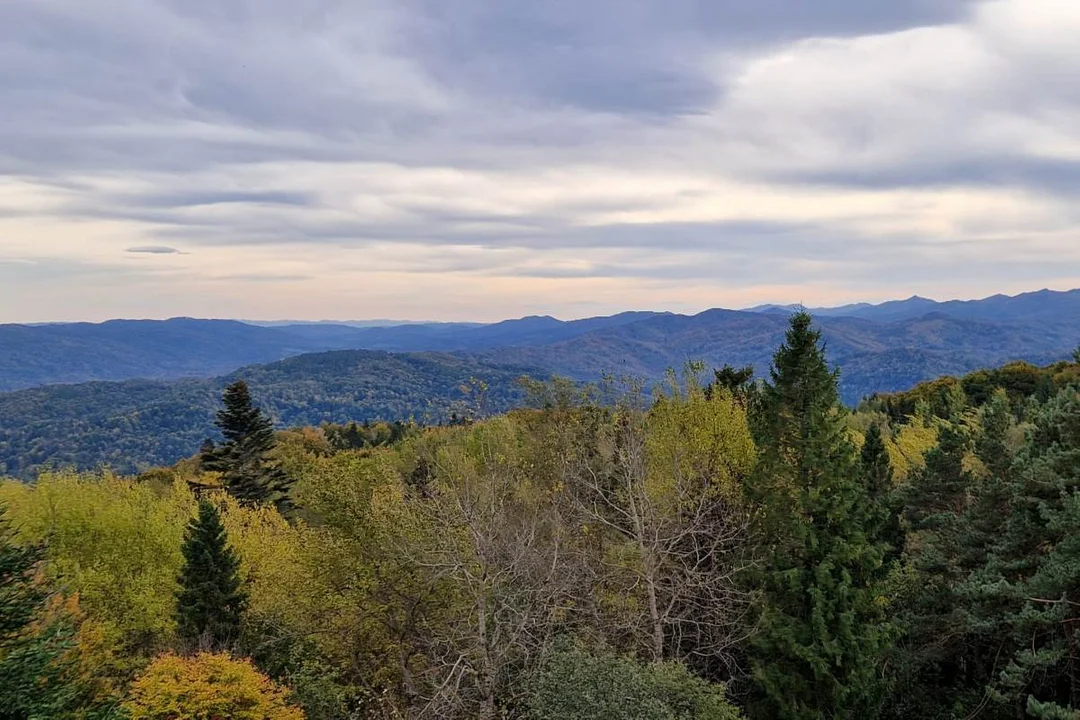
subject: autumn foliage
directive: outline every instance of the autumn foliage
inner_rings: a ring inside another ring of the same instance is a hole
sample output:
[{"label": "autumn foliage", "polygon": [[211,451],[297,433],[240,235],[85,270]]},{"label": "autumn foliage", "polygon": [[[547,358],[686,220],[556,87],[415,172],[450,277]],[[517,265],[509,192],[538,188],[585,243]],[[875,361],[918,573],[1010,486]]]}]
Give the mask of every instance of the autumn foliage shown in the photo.
[{"label": "autumn foliage", "polygon": [[250,661],[234,659],[225,654],[202,653],[190,658],[169,654],[158,657],[132,684],[130,698],[123,706],[132,720],[305,720],[301,710],[288,704],[286,691],[259,672]]}]

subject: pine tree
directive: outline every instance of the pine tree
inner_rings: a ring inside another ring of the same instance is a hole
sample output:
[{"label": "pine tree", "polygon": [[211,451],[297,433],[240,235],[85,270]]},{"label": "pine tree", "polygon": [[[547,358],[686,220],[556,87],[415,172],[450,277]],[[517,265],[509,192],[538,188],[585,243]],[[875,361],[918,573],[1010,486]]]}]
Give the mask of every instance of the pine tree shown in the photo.
[{"label": "pine tree", "polygon": [[1018,460],[1012,482],[1011,507],[1002,541],[996,552],[1000,594],[1015,603],[1009,621],[1012,626],[1014,654],[994,689],[1001,698],[1026,709],[1032,717],[1052,719],[1080,717],[1080,390],[1072,388],[1060,392],[1038,411],[1028,447]]},{"label": "pine tree", "polygon": [[36,570],[44,558],[44,549],[40,546],[20,547],[14,542],[2,508],[0,508],[0,720],[28,720],[32,718],[56,717],[72,703],[75,694],[74,687],[65,681],[62,656],[69,648],[70,627],[62,621],[47,622],[41,626],[48,594],[35,579]]},{"label": "pine tree", "polygon": [[216,424],[221,430],[224,440],[216,446],[211,442],[204,443],[201,458],[202,469],[222,473],[222,481],[228,492],[242,502],[255,504],[273,503],[284,512],[291,508],[289,493],[293,480],[271,460],[270,455],[276,444],[272,422],[253,402],[247,384],[241,380],[228,385],[223,394],[224,408],[218,412]]},{"label": "pine tree", "polygon": [[[998,391],[982,411],[973,443],[966,429],[952,423],[941,426],[938,445],[925,455],[925,468],[916,474],[906,492],[905,513],[909,534],[906,570],[912,581],[899,613],[906,637],[905,651],[897,661],[902,675],[896,704],[897,717],[950,718],[978,713],[980,717],[1016,717],[1023,706],[988,690],[1009,660],[1011,645],[1010,597],[1003,589],[999,547],[1011,509],[1009,482],[1013,463],[1007,440],[1012,416],[1005,392]],[[971,450],[985,468],[977,473],[967,469]]]},{"label": "pine tree", "polygon": [[177,596],[177,617],[180,636],[200,649],[217,649],[226,647],[239,636],[241,618],[246,601],[238,573],[239,561],[233,550],[227,545],[227,537],[217,508],[209,501],[203,500],[199,503],[198,516],[189,523],[182,549],[184,562],[179,579],[180,590]]},{"label": "pine tree", "polygon": [[784,343],[778,351],[753,422],[761,457],[747,490],[759,509],[759,529],[765,555],[754,581],[760,593],[760,625],[750,651],[753,676],[759,697],[751,708],[754,717],[788,719],[873,716],[879,699],[878,660],[891,634],[877,600],[877,590],[872,581],[884,560],[884,542],[867,535],[866,508],[870,501],[853,444],[849,440],[837,392],[837,374],[828,369],[819,333],[812,329],[810,315],[794,314]]},{"label": "pine tree", "polygon": [[898,495],[894,487],[894,472],[880,426],[876,422],[868,429],[860,455],[860,469],[868,500],[865,508],[867,536],[879,540],[886,545],[884,561],[876,576],[883,579],[893,562],[898,559],[903,548],[903,533],[900,523]]}]

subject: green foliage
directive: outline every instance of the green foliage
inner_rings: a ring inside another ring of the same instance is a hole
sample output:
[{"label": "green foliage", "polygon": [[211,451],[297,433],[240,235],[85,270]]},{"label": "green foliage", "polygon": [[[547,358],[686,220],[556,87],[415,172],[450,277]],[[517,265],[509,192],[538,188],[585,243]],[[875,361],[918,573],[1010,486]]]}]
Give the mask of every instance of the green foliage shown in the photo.
[{"label": "green foliage", "polygon": [[62,618],[50,617],[47,604],[49,595],[35,576],[45,557],[44,547],[37,545],[20,546],[15,542],[4,507],[0,505],[0,720],[44,720],[57,717],[71,705],[76,691],[65,673],[64,654],[70,647],[71,628]]},{"label": "green foliage", "polygon": [[180,590],[177,595],[176,608],[179,636],[193,646],[203,649],[215,649],[227,647],[240,637],[240,623],[246,600],[238,573],[239,561],[235,553],[227,544],[227,537],[217,508],[210,501],[204,500],[199,503],[197,517],[189,524],[182,549],[184,561],[179,577]]},{"label": "green foliage", "polygon": [[0,474],[29,480],[47,469],[99,470],[103,464],[123,474],[141,472],[153,466],[170,465],[197,452],[203,440],[215,432],[213,421],[224,387],[241,378],[247,382],[261,405],[278,426],[317,426],[328,423],[411,420],[427,424],[446,422],[462,401],[461,385],[475,376],[489,383],[485,400],[490,411],[503,411],[520,402],[523,394],[516,382],[523,374],[547,375],[534,367],[518,366],[435,353],[399,355],[365,351],[341,351],[296,357],[266,365],[250,367],[216,380],[184,379],[169,382],[138,380],[44,387],[0,394]]},{"label": "green foliage", "polygon": [[530,683],[527,701],[529,720],[640,720],[737,720],[740,716],[736,708],[726,701],[723,686],[710,684],[694,676],[682,665],[675,663],[646,664],[600,650],[592,652],[580,646],[565,644],[548,657]]},{"label": "green foliage", "polygon": [[937,418],[957,420],[956,414],[970,404],[977,408],[989,403],[999,389],[1005,392],[1014,413],[1020,413],[1026,401],[1032,397],[1044,401],[1059,390],[1078,379],[1080,360],[1074,360],[1074,364],[1060,362],[1044,367],[1039,367],[1027,362],[1014,362],[995,369],[980,369],[960,377],[945,377],[922,383],[907,391],[889,394],[876,394],[867,401],[866,407],[885,412],[892,421],[902,422],[909,416],[917,414],[920,406],[929,414]]},{"label": "green foliage", "polygon": [[[38,653],[24,676],[47,684],[53,670],[73,709],[51,708],[40,716],[88,720],[121,699],[136,717],[167,717],[169,712],[239,717],[271,698],[262,716],[321,719],[418,717],[463,720],[578,718],[736,719],[728,685],[754,718],[1073,718],[1077,710],[1076,629],[1080,622],[1080,396],[1069,385],[1077,367],[1063,363],[1046,370],[1019,365],[916,389],[904,403],[868,402],[853,416],[840,405],[838,382],[808,315],[794,316],[766,383],[753,384],[749,369],[723,368],[702,384],[699,364],[653,389],[645,383],[530,383],[532,407],[491,417],[493,384],[470,383],[472,407],[453,426],[421,427],[410,422],[329,423],[273,433],[269,419],[281,402],[319,404],[322,384],[340,374],[344,394],[364,385],[348,353],[330,362],[318,383],[253,385],[270,414],[259,411],[242,385],[231,386],[219,421],[226,441],[197,458],[129,480],[102,475],[44,474],[34,485],[0,482],[20,554],[9,555],[0,542],[0,636],[4,636],[5,597],[34,596],[14,634]],[[298,508],[286,519],[269,500],[282,495],[262,471],[287,467]],[[233,490],[198,504],[187,481],[213,487],[231,458],[244,474],[224,481]],[[201,641],[252,658],[170,656]],[[11,558],[23,558],[15,585],[3,581]],[[168,408],[147,406],[140,414],[163,418]],[[0,674],[7,659],[25,657],[0,647]],[[385,368],[391,393],[396,357]]]},{"label": "green foliage", "polygon": [[108,643],[113,643],[125,653],[152,653],[171,642],[175,628],[173,608],[176,583],[182,561],[181,548],[185,525],[193,512],[194,501],[185,484],[176,483],[159,490],[110,475],[43,475],[33,487],[12,481],[0,484],[0,500],[8,501],[12,521],[23,541],[34,544],[48,541],[45,572],[49,579],[78,594],[80,607],[91,621],[100,625]]},{"label": "green foliage", "polygon": [[998,571],[1000,591],[1007,599],[1005,620],[1012,629],[1015,651],[995,690],[1002,699],[1018,704],[1030,697],[1035,700],[1029,704],[1047,717],[1069,717],[1052,710],[1055,704],[1074,713],[1080,709],[1080,669],[1076,662],[1080,625],[1080,391],[1071,387],[1050,400],[1036,415],[1030,444],[1019,458],[1012,486],[1011,510],[1005,522],[1002,540],[997,546],[989,569]]},{"label": "green foliage", "polygon": [[[813,330],[807,313],[793,315],[784,345],[778,350],[755,422],[760,458],[747,493],[758,504],[764,557],[761,570],[750,575],[760,594],[760,625],[750,647],[754,684],[760,698],[750,707],[757,718],[794,718],[847,717],[873,712],[879,699],[878,664],[891,636],[877,598],[876,578],[883,562],[885,543],[874,534],[882,522],[867,522],[866,509],[873,504],[844,424],[836,390],[836,376],[826,365],[819,333]],[[883,475],[882,459],[876,456],[874,471]]]},{"label": "green foliage", "polygon": [[292,505],[288,494],[294,480],[269,457],[276,446],[272,422],[253,402],[246,382],[240,380],[228,385],[223,394],[224,409],[218,412],[216,424],[225,439],[221,444],[205,446],[201,456],[202,469],[220,473],[222,483],[228,492],[242,502],[257,504],[273,503],[283,511]]}]

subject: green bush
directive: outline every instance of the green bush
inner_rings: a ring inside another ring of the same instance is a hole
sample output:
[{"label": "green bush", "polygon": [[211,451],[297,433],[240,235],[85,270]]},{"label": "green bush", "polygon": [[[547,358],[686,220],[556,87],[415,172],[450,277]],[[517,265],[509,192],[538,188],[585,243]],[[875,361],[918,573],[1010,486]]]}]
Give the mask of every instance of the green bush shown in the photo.
[{"label": "green bush", "polygon": [[571,643],[562,643],[546,660],[532,681],[527,704],[531,720],[676,720],[735,720],[740,717],[736,708],[727,702],[723,686],[709,683],[693,675],[681,664],[672,662],[647,664],[609,653],[590,652]]}]

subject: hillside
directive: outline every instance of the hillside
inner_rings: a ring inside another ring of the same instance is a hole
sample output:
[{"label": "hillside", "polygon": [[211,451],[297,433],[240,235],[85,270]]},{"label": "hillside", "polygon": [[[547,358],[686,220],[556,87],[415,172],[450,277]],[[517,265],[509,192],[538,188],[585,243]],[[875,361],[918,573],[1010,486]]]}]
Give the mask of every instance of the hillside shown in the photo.
[{"label": "hillside", "polygon": [[235,321],[176,318],[164,321],[114,320],[98,324],[0,325],[0,392],[58,383],[76,383],[101,380],[204,378],[216,376],[246,365],[269,362],[306,353],[331,350],[361,349],[397,352],[448,351],[475,351],[507,346],[524,346],[568,340],[598,329],[620,327],[658,314],[654,313],[625,313],[613,316],[564,322],[550,317],[529,317],[487,325],[464,323],[411,324],[388,327],[358,327],[329,323],[258,326]]},{"label": "hillside", "polygon": [[99,324],[81,323],[33,326],[19,325],[0,325],[0,390],[12,390],[46,384],[139,378],[158,379],[185,377],[207,377],[231,371],[243,365],[269,362],[300,353],[337,347],[341,339],[311,339],[282,329],[257,327],[234,321],[176,318],[164,321],[115,320]]},{"label": "hillside", "polygon": [[[993,324],[951,317],[944,313],[933,313],[920,318],[884,323],[843,316],[818,318],[830,353],[830,358],[841,370],[841,395],[849,405],[872,393],[904,390],[921,381],[1023,359],[1040,365],[1065,358],[1076,345],[1080,332],[1072,329],[1071,322],[1024,325]],[[677,368],[692,360],[718,367],[727,364],[738,366],[753,365],[760,375],[767,371],[773,349],[780,343],[788,323],[786,314],[711,310],[691,317],[676,315],[656,316],[622,327],[599,330],[571,340],[541,346],[506,348],[476,354],[477,358],[487,362],[498,361],[542,367],[556,374],[587,381],[607,372],[657,379],[670,367]]]},{"label": "hillside", "polygon": [[[49,384],[109,380],[213,377],[247,365],[270,362],[299,354],[339,349],[362,349],[395,352],[460,352],[500,363],[505,358],[584,379],[608,370],[652,377],[691,358],[715,364],[752,364],[764,370],[791,308],[772,305],[746,311],[710,310],[692,316],[638,311],[570,321],[537,315],[485,325],[465,323],[422,323],[370,328],[328,322],[257,326],[234,321],[181,318],[164,321],[117,321],[36,326],[0,325],[0,392]],[[833,360],[849,370],[842,389],[850,403],[869,391],[903,389],[915,381],[1018,359],[1045,363],[1065,356],[1080,343],[1080,289],[1068,292],[1041,291],[1010,297],[999,295],[981,300],[938,302],[918,297],[875,305],[864,304],[813,310],[826,333]]]},{"label": "hillside", "polygon": [[94,468],[104,464],[126,473],[173,462],[196,452],[202,440],[215,434],[213,421],[223,387],[239,377],[250,382],[257,400],[281,426],[317,425],[323,422],[407,419],[438,423],[465,409],[467,399],[460,388],[474,377],[491,385],[486,400],[492,412],[506,409],[521,398],[515,380],[524,374],[541,375],[535,368],[480,363],[445,354],[396,355],[367,351],[337,351],[296,357],[265,365],[247,367],[219,378],[164,381],[137,380],[50,386],[0,394],[0,475],[31,477],[44,465]]}]

